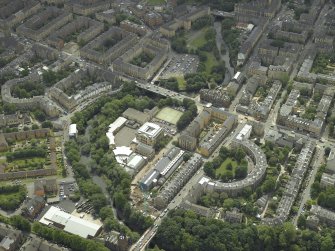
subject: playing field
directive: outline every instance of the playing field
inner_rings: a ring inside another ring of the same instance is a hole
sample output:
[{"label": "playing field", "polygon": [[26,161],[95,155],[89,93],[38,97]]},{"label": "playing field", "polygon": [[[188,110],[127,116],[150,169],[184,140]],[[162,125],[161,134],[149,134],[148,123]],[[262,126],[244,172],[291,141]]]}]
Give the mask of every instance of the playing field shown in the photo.
[{"label": "playing field", "polygon": [[168,107],[164,107],[156,116],[157,119],[163,120],[167,122],[175,125],[179,119],[182,115],[182,112],[179,111]]}]

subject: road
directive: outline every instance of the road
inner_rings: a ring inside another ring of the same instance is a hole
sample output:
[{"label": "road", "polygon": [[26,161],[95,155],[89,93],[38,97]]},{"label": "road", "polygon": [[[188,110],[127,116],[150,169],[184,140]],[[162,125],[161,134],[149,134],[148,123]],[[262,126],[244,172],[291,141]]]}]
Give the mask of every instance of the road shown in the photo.
[{"label": "road", "polygon": [[310,193],[311,187],[314,182],[319,166],[320,167],[324,160],[324,155],[323,144],[318,144],[316,148],[316,151],[314,155],[313,160],[311,165],[312,169],[310,172],[308,177],[306,177],[308,183],[305,189],[301,194],[301,199],[299,209],[297,214],[293,219],[293,223],[296,227],[297,226],[297,222],[300,215],[304,212],[304,208],[307,201],[311,199]]}]

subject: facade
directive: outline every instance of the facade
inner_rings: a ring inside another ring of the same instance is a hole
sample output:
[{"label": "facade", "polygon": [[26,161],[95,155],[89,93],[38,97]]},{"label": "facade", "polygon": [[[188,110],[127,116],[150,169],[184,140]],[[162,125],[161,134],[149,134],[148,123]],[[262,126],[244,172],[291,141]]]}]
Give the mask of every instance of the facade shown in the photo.
[{"label": "facade", "polygon": [[102,11],[107,10],[111,7],[111,2],[107,0],[72,0],[68,1],[65,1],[64,8],[76,14],[87,16]]},{"label": "facade", "polygon": [[146,26],[137,24],[132,22],[128,20],[123,20],[125,21],[120,22],[120,27],[123,29],[136,34],[140,36],[144,36],[145,35],[150,31]]}]

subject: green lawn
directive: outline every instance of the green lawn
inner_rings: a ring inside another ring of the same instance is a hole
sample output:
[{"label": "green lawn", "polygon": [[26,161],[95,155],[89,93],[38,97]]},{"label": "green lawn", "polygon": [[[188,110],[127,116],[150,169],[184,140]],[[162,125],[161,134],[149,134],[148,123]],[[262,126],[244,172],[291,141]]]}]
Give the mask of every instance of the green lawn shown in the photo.
[{"label": "green lawn", "polygon": [[186,82],[183,76],[178,76],[180,77],[176,77],[176,78],[178,82],[178,87],[180,91],[184,91],[186,88]]},{"label": "green lawn", "polygon": [[[205,37],[206,32],[209,28],[210,27],[206,27],[199,31],[197,31],[197,33],[192,35],[192,33],[189,35],[187,40],[188,44],[187,46],[191,49],[197,49],[204,45],[207,41]],[[212,52],[206,52],[207,60],[205,63],[206,67],[206,73],[209,74],[211,73],[211,70],[213,66],[218,65],[219,62],[217,60]]]},{"label": "green lawn", "polygon": [[206,39],[205,37],[206,31],[210,28],[205,28],[201,30],[196,32],[196,34],[192,35],[192,33],[190,34],[188,40],[187,38],[188,43],[188,47],[192,49],[197,49],[204,45],[206,43]]},{"label": "green lawn", "polygon": [[218,64],[218,62],[214,55],[212,54],[214,53],[208,53],[207,51],[206,56],[207,54],[207,60],[205,64],[206,66],[206,73],[208,74],[212,73],[211,72],[212,67]]},{"label": "green lawn", "polygon": [[233,173],[235,173],[235,170],[238,164],[235,160],[231,158],[227,158],[221,165],[217,170],[216,168],[216,175],[220,175],[224,174],[227,169],[227,165],[230,163],[231,163],[233,168],[232,169]]}]

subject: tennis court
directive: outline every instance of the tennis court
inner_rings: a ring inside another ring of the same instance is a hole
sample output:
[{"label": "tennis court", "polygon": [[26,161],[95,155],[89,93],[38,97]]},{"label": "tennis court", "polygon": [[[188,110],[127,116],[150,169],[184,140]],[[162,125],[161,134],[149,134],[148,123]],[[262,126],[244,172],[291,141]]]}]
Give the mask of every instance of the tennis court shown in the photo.
[{"label": "tennis court", "polygon": [[179,111],[171,108],[169,107],[164,107],[163,109],[159,111],[159,112],[156,116],[157,119],[163,120],[169,123],[176,125],[177,122],[182,115],[182,112]]}]

